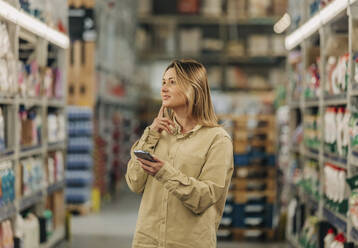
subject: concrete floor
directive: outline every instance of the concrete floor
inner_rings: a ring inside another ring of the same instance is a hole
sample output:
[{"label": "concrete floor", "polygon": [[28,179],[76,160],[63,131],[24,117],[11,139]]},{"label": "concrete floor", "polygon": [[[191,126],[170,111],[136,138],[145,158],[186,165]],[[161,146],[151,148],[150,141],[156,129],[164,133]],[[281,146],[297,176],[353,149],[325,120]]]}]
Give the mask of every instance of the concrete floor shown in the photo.
[{"label": "concrete floor", "polygon": [[[139,196],[130,192],[125,186],[117,200],[117,201],[103,208],[99,214],[92,214],[82,217],[73,217],[71,226],[72,240],[68,248],[131,248],[131,243],[135,227],[140,200]],[[223,242],[218,244],[218,248],[235,248],[239,247],[246,248],[258,248],[262,247],[269,248],[288,248],[288,244],[262,243],[249,243]]]}]

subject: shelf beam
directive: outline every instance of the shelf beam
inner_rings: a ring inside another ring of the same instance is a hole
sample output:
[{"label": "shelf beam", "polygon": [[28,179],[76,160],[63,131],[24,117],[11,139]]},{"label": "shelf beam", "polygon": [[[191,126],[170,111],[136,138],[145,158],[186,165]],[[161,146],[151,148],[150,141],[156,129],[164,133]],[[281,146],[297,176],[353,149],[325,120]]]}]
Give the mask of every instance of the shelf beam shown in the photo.
[{"label": "shelf beam", "polygon": [[70,48],[69,47],[70,42],[68,36],[52,28],[21,10],[18,9],[12,6],[8,3],[3,0],[0,0],[0,17],[19,26],[23,29],[56,45],[64,49]]}]

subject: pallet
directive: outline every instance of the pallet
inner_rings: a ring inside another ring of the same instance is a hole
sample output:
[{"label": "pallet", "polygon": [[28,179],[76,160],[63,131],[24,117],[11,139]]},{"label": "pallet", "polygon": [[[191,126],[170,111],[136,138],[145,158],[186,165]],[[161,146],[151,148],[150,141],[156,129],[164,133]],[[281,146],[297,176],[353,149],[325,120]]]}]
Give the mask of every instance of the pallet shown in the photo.
[{"label": "pallet", "polygon": [[73,214],[78,215],[88,215],[91,211],[91,205],[89,203],[85,203],[83,204],[67,204],[66,209],[67,207],[67,211]]},{"label": "pallet", "polygon": [[263,240],[267,241],[271,241],[275,240],[276,236],[276,232],[274,229],[262,228],[249,229],[233,228],[232,231],[233,236],[233,240],[238,241],[250,240],[254,241]]},{"label": "pallet", "polygon": [[[256,165],[252,166],[235,168],[234,178],[235,177],[240,179],[253,178],[253,179],[260,178],[264,178],[262,177],[269,178],[275,178],[277,174],[277,169],[273,167],[268,167]],[[261,177],[254,177],[254,175],[258,175]]]},{"label": "pallet", "polygon": [[272,204],[276,202],[276,197],[277,193],[276,190],[252,191],[238,190],[234,190],[236,191],[233,191],[234,198],[234,202],[238,204],[248,203],[253,202],[257,202],[272,203]]},{"label": "pallet", "polygon": [[243,178],[239,179],[235,178],[231,180],[235,190],[243,190],[250,191],[250,187],[252,189],[258,188],[262,188],[262,190],[275,190],[276,188],[276,180],[275,178],[257,179],[249,179]]}]

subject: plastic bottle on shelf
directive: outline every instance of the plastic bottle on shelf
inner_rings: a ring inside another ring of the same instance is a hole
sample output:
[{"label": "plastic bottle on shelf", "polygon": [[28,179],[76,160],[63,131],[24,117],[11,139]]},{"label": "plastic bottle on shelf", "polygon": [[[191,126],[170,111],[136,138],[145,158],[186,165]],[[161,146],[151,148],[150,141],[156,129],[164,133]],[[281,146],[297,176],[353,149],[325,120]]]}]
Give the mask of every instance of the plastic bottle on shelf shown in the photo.
[{"label": "plastic bottle on shelf", "polygon": [[5,123],[3,114],[2,109],[1,107],[0,109],[0,150],[4,150],[5,148]]},{"label": "plastic bottle on shelf", "polygon": [[348,110],[346,109],[344,109],[344,116],[342,121],[343,123],[343,128],[342,145],[343,155],[345,158],[348,154],[348,146],[350,138],[349,133],[349,124],[351,116]]},{"label": "plastic bottle on shelf", "polygon": [[344,108],[340,107],[342,108],[338,108],[338,111],[336,115],[337,133],[336,138],[337,136],[337,146],[336,146],[338,154],[341,156],[343,156],[343,148],[342,150],[343,144],[344,126],[343,120],[344,116],[344,112],[345,112]]},{"label": "plastic bottle on shelf", "polygon": [[346,184],[346,172],[344,170],[340,170],[338,173],[339,181],[339,196],[338,201],[339,203],[343,202],[344,198],[345,198]]},{"label": "plastic bottle on shelf", "polygon": [[334,240],[335,236],[334,234],[334,230],[331,228],[330,228],[327,233],[324,239],[324,248],[329,248],[331,244]]}]

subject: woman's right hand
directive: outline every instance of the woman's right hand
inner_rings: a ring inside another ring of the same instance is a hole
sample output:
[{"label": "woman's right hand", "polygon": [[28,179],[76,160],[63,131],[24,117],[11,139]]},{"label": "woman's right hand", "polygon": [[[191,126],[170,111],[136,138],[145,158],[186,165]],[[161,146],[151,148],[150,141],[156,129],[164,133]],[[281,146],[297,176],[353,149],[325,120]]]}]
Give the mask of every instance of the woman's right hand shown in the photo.
[{"label": "woman's right hand", "polygon": [[151,130],[154,130],[160,133],[164,130],[169,133],[172,134],[170,127],[171,126],[175,127],[175,126],[172,120],[169,119],[164,117],[164,106],[162,105],[159,112],[157,117],[154,120],[150,127]]}]

